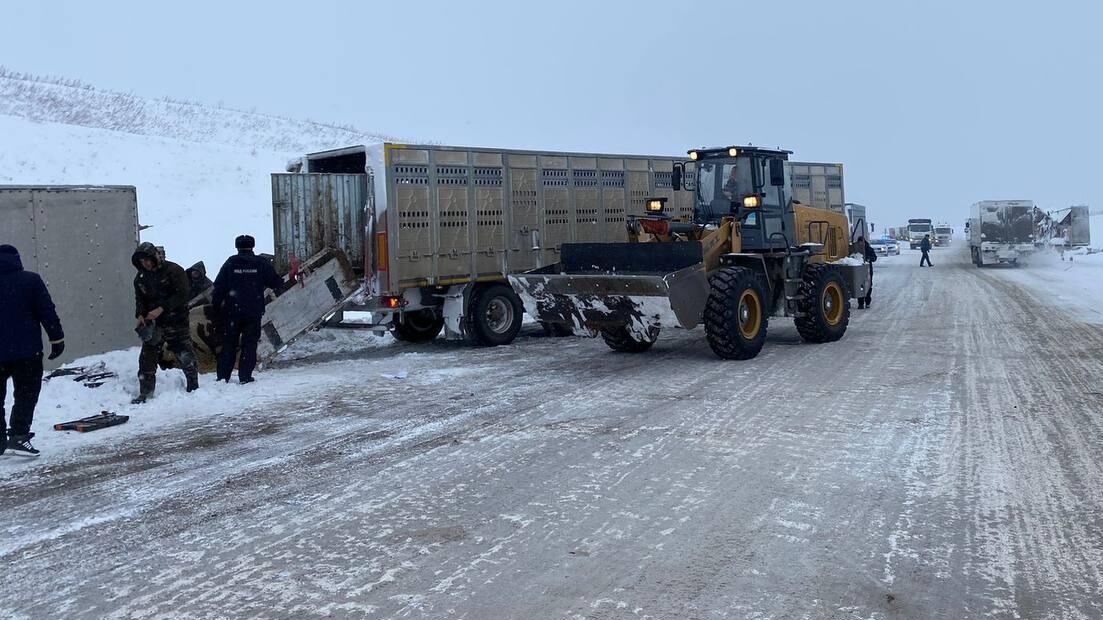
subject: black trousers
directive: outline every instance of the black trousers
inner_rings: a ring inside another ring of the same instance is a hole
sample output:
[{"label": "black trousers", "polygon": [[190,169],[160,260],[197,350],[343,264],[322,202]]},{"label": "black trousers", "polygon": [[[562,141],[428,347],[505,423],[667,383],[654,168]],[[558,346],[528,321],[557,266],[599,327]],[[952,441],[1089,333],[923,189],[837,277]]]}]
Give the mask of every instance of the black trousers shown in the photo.
[{"label": "black trousers", "polygon": [[923,266],[925,261],[927,266],[933,266],[930,261],[929,254],[927,251],[922,251],[920,266]]},{"label": "black trousers", "polygon": [[[217,373],[217,380],[229,380],[236,362],[237,362],[239,380],[243,379],[247,380],[252,378],[252,374],[256,366],[257,348],[259,342],[261,329],[261,316],[226,316],[223,324],[224,336],[221,350],[219,355]],[[237,359],[240,346],[240,360]]]},{"label": "black trousers", "polygon": [[187,323],[158,326],[152,340],[142,345],[139,357],[139,375],[155,376],[163,348],[167,345],[177,359],[180,366],[185,372],[194,371],[197,367],[197,361],[190,335],[190,329]]},{"label": "black trousers", "polygon": [[[29,436],[35,408],[40,394],[43,375],[43,357],[40,352],[33,357],[9,362],[0,362],[0,439],[6,432],[12,436]],[[6,423],[6,412],[4,407],[7,394],[7,384],[9,377],[12,381],[14,401],[11,412],[11,424],[9,429]]]},{"label": "black trousers", "polygon": [[867,294],[864,299],[866,305],[871,304],[871,299],[873,284],[873,278],[874,270],[871,262],[869,265],[869,286],[867,290]]}]

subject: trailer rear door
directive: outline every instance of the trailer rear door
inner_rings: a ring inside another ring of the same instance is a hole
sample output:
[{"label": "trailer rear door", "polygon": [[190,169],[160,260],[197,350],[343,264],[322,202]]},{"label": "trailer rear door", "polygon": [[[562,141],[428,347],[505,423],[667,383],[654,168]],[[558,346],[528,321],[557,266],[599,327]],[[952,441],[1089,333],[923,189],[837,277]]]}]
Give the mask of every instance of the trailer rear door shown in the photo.
[{"label": "trailer rear door", "polygon": [[363,270],[365,257],[364,234],[366,220],[365,213],[370,204],[370,193],[367,174],[329,173],[274,173],[272,179],[273,225],[276,251],[274,264],[281,274],[290,270],[290,258],[292,254],[300,260],[305,260],[329,248],[340,249],[347,257],[357,271]]}]

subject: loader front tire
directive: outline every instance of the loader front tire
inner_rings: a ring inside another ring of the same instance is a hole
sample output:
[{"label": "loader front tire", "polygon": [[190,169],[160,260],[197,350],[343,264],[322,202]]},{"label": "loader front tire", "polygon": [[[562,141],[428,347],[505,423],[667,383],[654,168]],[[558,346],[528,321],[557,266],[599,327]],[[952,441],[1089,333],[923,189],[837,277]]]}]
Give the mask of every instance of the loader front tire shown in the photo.
[{"label": "loader front tire", "polygon": [[603,340],[608,347],[614,351],[624,353],[641,353],[649,350],[657,339],[659,331],[658,328],[653,328],[649,334],[649,339],[641,340],[624,326],[619,328],[602,330],[601,335]]},{"label": "loader front tire", "polygon": [[767,295],[761,279],[754,270],[744,267],[724,267],[714,273],[710,280],[710,290],[703,316],[704,327],[708,344],[715,354],[721,358],[732,360],[745,360],[754,358],[761,350],[765,342],[768,325]]},{"label": "loader front tire", "polygon": [[796,317],[794,321],[800,335],[804,341],[812,343],[824,343],[837,341],[842,338],[848,327],[850,316],[849,293],[841,273],[833,266],[822,264],[811,264],[806,266],[800,291],[802,299],[800,306],[803,316]]},{"label": "loader front tire", "polygon": [[421,310],[406,312],[393,324],[392,334],[396,340],[412,343],[421,343],[431,341],[437,337],[443,328],[445,319],[433,308],[426,308]]},{"label": "loader front tire", "polygon": [[510,286],[503,284],[493,284],[476,292],[470,304],[465,330],[472,343],[481,346],[496,346],[508,344],[516,338],[522,326],[524,308],[520,299]]}]

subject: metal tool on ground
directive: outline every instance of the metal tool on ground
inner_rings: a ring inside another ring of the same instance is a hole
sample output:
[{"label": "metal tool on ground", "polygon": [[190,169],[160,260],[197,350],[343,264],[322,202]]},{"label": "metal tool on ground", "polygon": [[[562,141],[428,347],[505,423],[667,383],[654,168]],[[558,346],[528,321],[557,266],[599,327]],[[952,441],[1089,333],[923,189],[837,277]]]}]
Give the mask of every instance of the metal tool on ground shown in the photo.
[{"label": "metal tool on ground", "polygon": [[101,386],[108,379],[115,378],[118,376],[116,372],[106,369],[106,362],[99,362],[90,366],[81,366],[61,368],[52,371],[42,380],[45,382],[61,377],[69,377],[75,382],[82,383],[85,387],[92,388]]},{"label": "metal tool on ground", "polygon": [[116,414],[117,413],[106,411],[101,411],[101,413],[96,415],[54,425],[54,430],[59,431],[65,431],[88,432],[123,424],[129,420],[129,416]]},{"label": "metal tool on ground", "polygon": [[727,147],[690,151],[690,160],[695,163],[696,178],[685,178],[685,165],[674,166],[673,190],[695,192],[692,221],[679,221],[667,214],[664,198],[648,199],[646,215],[627,220],[629,243],[563,243],[559,264],[508,277],[530,315],[547,323],[563,325],[581,334],[600,336],[615,351],[641,352],[650,348],[663,328],[678,326],[689,329],[703,323],[708,344],[723,359],[748,359],[757,356],[765,341],[769,316],[792,316],[803,340],[810,342],[832,342],[844,336],[850,319],[849,299],[865,297],[869,284],[869,269],[863,261],[850,257],[849,226],[845,214],[808,207],[793,199],[785,163],[791,152],[750,147]]}]

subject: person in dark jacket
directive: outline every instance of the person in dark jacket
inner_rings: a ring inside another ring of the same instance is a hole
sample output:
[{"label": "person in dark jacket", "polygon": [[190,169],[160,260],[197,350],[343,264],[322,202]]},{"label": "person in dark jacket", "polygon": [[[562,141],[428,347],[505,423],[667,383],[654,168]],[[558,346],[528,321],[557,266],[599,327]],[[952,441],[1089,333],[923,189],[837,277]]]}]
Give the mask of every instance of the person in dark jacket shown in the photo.
[{"label": "person in dark jacket", "polygon": [[923,240],[921,241],[920,248],[922,254],[921,258],[920,267],[924,266],[924,261],[927,266],[933,266],[930,261],[929,252],[931,248],[930,235],[925,235]]},{"label": "person in dark jacket", "polygon": [[204,263],[200,261],[188,268],[186,272],[189,282],[190,299],[188,305],[189,309],[204,305],[209,303],[213,283],[207,275]]},{"label": "person in dark jacket", "polygon": [[[239,382],[245,384],[254,381],[252,374],[256,365],[256,356],[265,304],[264,291],[269,288],[279,293],[284,283],[269,260],[254,255],[255,239],[248,235],[241,235],[234,240],[238,253],[226,260],[214,282],[212,304],[221,319],[224,336],[218,362],[217,379],[229,382],[234,366],[237,361]],[[240,345],[240,361],[237,355]]]},{"label": "person in dark jacket", "polygon": [[873,284],[873,264],[878,258],[876,252],[866,239],[859,237],[859,248],[863,250],[865,260],[868,264],[869,274],[869,284],[865,298],[858,299],[858,309],[868,309],[871,305],[871,296]]},{"label": "person in dark jacket", "polygon": [[[24,270],[19,253],[14,246],[0,244],[0,455],[8,450],[21,455],[36,456],[40,452],[31,445],[30,440],[34,435],[30,430],[42,383],[43,369],[43,348],[41,332],[45,329],[51,345],[50,360],[56,359],[64,352],[64,333],[52,299],[42,278],[36,273]],[[11,425],[7,426],[5,407],[8,378],[12,379],[14,401],[11,413]]]},{"label": "person in dark jacket", "polygon": [[132,262],[138,273],[134,280],[137,329],[143,341],[139,359],[139,395],[132,402],[136,404],[144,403],[153,395],[156,385],[156,372],[162,349],[167,345],[176,358],[185,375],[187,393],[198,389],[198,363],[191,340],[188,313],[189,286],[187,275],[178,264],[165,260],[153,243],[141,243],[132,256]]}]

